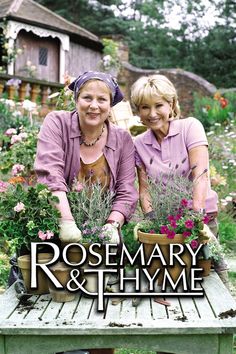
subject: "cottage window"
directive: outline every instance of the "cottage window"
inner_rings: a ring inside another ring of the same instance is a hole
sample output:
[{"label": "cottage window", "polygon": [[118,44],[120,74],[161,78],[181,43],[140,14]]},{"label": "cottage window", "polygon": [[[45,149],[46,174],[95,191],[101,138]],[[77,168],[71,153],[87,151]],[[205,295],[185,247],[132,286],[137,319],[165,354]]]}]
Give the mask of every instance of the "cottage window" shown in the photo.
[{"label": "cottage window", "polygon": [[48,53],[48,49],[46,48],[41,48],[43,47],[39,48],[39,65],[42,65],[47,66]]}]

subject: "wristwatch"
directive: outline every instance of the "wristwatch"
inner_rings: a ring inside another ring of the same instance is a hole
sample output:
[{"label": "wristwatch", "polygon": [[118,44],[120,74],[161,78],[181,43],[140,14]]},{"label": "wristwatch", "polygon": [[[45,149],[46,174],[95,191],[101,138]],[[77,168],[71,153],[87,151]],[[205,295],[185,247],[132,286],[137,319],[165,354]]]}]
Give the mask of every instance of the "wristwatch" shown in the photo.
[{"label": "wristwatch", "polygon": [[114,220],[107,220],[106,223],[114,225],[117,229],[120,229],[121,226],[119,222]]}]

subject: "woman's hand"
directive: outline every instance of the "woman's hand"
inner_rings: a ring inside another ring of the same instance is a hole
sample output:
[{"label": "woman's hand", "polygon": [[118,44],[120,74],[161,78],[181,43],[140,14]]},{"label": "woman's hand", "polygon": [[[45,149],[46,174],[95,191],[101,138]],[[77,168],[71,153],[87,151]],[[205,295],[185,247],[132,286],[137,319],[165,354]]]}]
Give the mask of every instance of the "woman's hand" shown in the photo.
[{"label": "woman's hand", "polygon": [[59,235],[60,240],[64,242],[77,242],[81,241],[82,237],[81,231],[78,228],[74,220],[62,220],[59,226],[60,230]]}]

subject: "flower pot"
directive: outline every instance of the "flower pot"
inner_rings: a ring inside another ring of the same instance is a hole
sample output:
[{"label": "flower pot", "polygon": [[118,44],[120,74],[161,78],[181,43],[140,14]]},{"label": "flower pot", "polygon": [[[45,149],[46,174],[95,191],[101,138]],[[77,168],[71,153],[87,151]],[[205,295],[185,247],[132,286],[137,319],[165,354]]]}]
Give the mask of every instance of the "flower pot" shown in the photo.
[{"label": "flower pot", "polygon": [[[86,269],[104,269],[105,267],[106,266],[102,265],[99,267],[95,267],[95,268],[84,266],[86,267],[81,268],[82,276],[82,280],[85,279],[86,281],[83,286],[85,290],[86,290],[89,292],[93,293],[93,294],[98,292],[98,274],[96,271],[95,273],[85,272]],[[106,286],[108,282],[109,276],[109,274],[104,274],[104,288],[103,290],[105,291]]]},{"label": "flower pot", "polygon": [[[23,255],[17,258],[18,267],[20,268],[23,278],[26,289],[28,293],[37,294],[45,294],[49,293],[49,289],[47,281],[47,277],[45,273],[40,269],[37,269],[38,284],[38,288],[33,290],[30,286],[31,274],[31,258],[29,254],[26,255]],[[38,256],[38,263],[42,263],[40,264],[46,263],[52,259],[53,258],[53,254],[49,253],[39,253]]]},{"label": "flower pot", "polygon": [[[167,269],[173,281],[176,282],[178,278],[184,267],[174,258],[174,266],[169,266],[170,261],[169,246],[171,244],[184,244],[185,239],[182,234],[176,234],[174,238],[172,239],[167,238],[167,235],[163,234],[151,234],[142,232],[138,229],[138,235],[139,241],[143,243],[144,245],[145,258],[148,260],[156,244],[158,244],[167,264],[166,266],[162,265],[161,261],[158,259],[154,259],[151,263],[149,268],[149,272],[151,276],[155,273],[156,269],[161,268],[158,277],[158,285],[162,285],[163,281],[164,271],[165,267]],[[180,256],[181,260],[183,261],[186,266],[186,273],[188,277],[190,271],[192,260],[190,253],[186,249]]]},{"label": "flower pot", "polygon": [[57,279],[63,286],[63,289],[57,289],[53,283],[51,282],[49,278],[48,279],[48,284],[51,296],[52,296],[53,301],[58,302],[66,302],[73,301],[75,298],[75,293],[73,292],[69,292],[66,287],[66,286],[68,282],[71,278],[70,273],[72,269],[72,268],[68,266],[63,262],[57,262],[57,263],[50,267],[50,269],[53,274]]},{"label": "flower pot", "polygon": [[198,268],[202,268],[204,270],[200,271],[199,275],[203,277],[205,277],[209,275],[211,270],[211,259],[198,259],[197,262],[197,266]]}]

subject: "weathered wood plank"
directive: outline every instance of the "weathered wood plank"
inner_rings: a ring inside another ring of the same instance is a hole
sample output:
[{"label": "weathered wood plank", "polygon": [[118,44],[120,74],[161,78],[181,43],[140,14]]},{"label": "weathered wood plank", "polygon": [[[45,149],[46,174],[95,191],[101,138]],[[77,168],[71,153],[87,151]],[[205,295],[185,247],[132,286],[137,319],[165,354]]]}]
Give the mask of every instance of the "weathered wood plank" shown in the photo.
[{"label": "weathered wood plank", "polygon": [[210,320],[215,319],[215,317],[214,312],[213,312],[211,307],[206,297],[207,296],[202,296],[204,297],[195,297],[194,300],[196,306],[199,313],[201,319],[205,319]]},{"label": "weathered wood plank", "polygon": [[182,298],[180,297],[179,299],[181,308],[182,308],[183,313],[186,318],[186,320],[190,321],[197,320],[198,322],[199,316],[199,315],[196,309],[195,304],[192,298],[190,297],[186,298]]},{"label": "weathered wood plank", "polygon": [[[151,306],[153,319],[156,320],[167,319],[167,311],[166,306],[163,305],[155,302],[153,297],[152,299],[151,297],[151,301],[150,306]],[[167,300],[169,301],[168,298]]]},{"label": "weathered wood plank", "polygon": [[16,323],[20,323],[26,316],[30,311],[32,308],[36,306],[37,299],[39,298],[39,295],[34,295],[24,303],[18,303],[18,305],[15,309],[14,311],[9,317],[11,321],[15,321]]},{"label": "weathered wood plank", "polygon": [[218,275],[214,272],[211,274],[212,275],[205,278],[203,283],[203,287],[205,290],[206,296],[211,305],[216,316],[219,316],[220,313],[233,309],[236,310],[236,303],[235,301],[229,292],[221,281]]},{"label": "weathered wood plank", "polygon": [[146,298],[141,298],[141,302],[140,303],[136,308],[136,321],[140,322],[140,321],[144,320],[144,319],[148,321],[152,321],[153,319],[151,302],[152,300],[151,298],[145,297]]},{"label": "weathered wood plank", "polygon": [[177,320],[183,317],[183,313],[181,308],[180,306],[179,299],[180,298],[172,296],[174,297],[168,297],[168,301],[170,301],[171,305],[166,308],[167,311],[167,315],[169,319],[173,320]]},{"label": "weathered wood plank", "polygon": [[[80,296],[78,294],[75,299],[72,301],[67,302],[63,303],[59,312],[56,318],[61,319],[68,320],[72,320],[77,308]],[[54,305],[55,307],[55,302]]]},{"label": "weathered wood plank", "polygon": [[73,319],[76,320],[83,321],[88,319],[89,317],[90,312],[93,304],[93,299],[91,298],[87,298],[82,296],[79,301],[78,305],[74,314]]},{"label": "weathered wood plank", "polygon": [[13,286],[12,286],[6,290],[0,297],[0,310],[1,308],[0,315],[0,319],[6,318],[14,311],[17,306],[19,302],[15,294],[15,291]]}]

